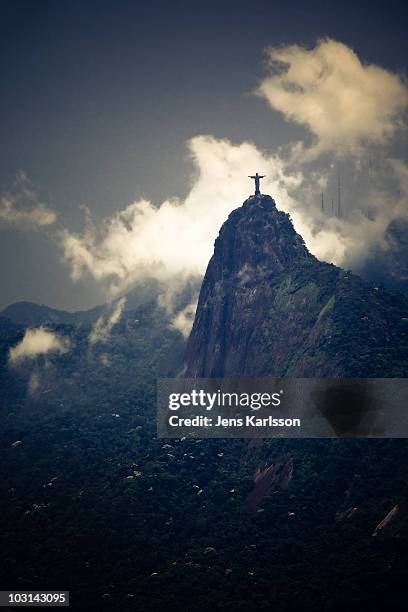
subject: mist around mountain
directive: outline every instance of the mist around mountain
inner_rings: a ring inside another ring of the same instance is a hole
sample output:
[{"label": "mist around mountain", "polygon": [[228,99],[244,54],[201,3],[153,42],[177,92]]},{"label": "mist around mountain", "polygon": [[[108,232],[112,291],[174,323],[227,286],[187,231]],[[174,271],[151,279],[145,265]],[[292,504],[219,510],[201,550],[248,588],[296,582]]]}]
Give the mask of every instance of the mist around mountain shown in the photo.
[{"label": "mist around mountain", "polygon": [[377,284],[381,283],[384,286],[392,290],[406,294],[408,294],[408,221],[401,219],[391,223],[388,228],[385,237],[385,243],[383,249],[366,262],[360,273],[364,278]]},{"label": "mist around mountain", "polygon": [[[0,315],[1,467],[0,495],[2,514],[0,581],[7,589],[70,589],[72,609],[127,610],[275,610],[284,612],[304,610],[400,610],[404,604],[408,540],[406,471],[408,448],[405,440],[368,439],[300,440],[165,440],[156,438],[155,403],[157,376],[200,375],[406,376],[406,297],[366,283],[349,273],[311,257],[286,214],[278,212],[271,197],[249,198],[223,225],[202,288],[193,330],[188,343],[175,324],[175,315],[185,312],[196,289],[194,283],[164,300],[162,289],[152,280],[112,303],[84,313],[67,313],[25,303],[11,306]],[[27,330],[43,329],[60,342],[46,341],[27,346]],[[11,360],[11,350],[25,341],[26,347]]]}]

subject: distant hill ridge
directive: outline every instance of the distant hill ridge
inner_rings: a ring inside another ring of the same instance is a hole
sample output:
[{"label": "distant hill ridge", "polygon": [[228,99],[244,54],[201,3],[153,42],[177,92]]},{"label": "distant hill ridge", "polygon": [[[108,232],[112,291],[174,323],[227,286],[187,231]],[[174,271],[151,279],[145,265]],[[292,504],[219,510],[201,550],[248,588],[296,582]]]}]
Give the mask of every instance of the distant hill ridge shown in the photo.
[{"label": "distant hill ridge", "polygon": [[27,301],[20,301],[7,306],[0,314],[1,316],[6,317],[15,323],[30,326],[42,325],[47,323],[52,324],[67,324],[90,323],[94,322],[103,311],[105,306],[97,306],[88,310],[73,312],[55,309],[45,305],[41,305]]},{"label": "distant hill ridge", "polygon": [[[21,301],[10,304],[0,313],[0,317],[4,317],[13,323],[24,326],[54,325],[67,324],[75,325],[84,324],[93,324],[101,315],[108,314],[112,309],[112,305],[123,296],[125,300],[124,311],[127,313],[147,309],[151,311],[160,307],[162,303],[160,297],[169,292],[166,284],[160,282],[153,278],[141,279],[127,294],[117,296],[113,301],[98,305],[90,309],[71,312],[28,301]],[[171,308],[165,313],[168,317],[182,310],[191,302],[198,292],[201,280],[192,276],[184,285],[173,292]]]}]

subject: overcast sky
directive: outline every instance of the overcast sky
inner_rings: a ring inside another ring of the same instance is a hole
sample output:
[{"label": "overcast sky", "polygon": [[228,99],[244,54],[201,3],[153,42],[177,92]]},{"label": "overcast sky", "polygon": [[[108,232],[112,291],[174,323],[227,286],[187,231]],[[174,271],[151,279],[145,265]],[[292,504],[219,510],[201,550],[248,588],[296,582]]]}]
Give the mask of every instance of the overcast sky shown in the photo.
[{"label": "overcast sky", "polygon": [[[310,248],[324,259],[357,269],[370,250],[380,246],[387,223],[406,214],[405,187],[408,183],[405,119],[406,108],[405,61],[408,56],[407,15],[401,2],[278,2],[270,1],[232,2],[58,2],[2,1],[0,66],[2,75],[0,192],[1,306],[23,299],[69,309],[90,307],[129,288],[146,271],[163,279],[203,272],[219,224],[253,189],[246,175],[259,171],[268,174],[267,190],[290,213]],[[319,218],[320,191],[324,191],[326,205],[330,210],[338,173],[344,184],[344,216],[360,214],[343,223]],[[361,248],[361,230],[367,238],[367,247]],[[344,103],[342,92],[350,92]],[[360,237],[352,233],[358,225]],[[287,68],[276,69],[277,61]]]}]

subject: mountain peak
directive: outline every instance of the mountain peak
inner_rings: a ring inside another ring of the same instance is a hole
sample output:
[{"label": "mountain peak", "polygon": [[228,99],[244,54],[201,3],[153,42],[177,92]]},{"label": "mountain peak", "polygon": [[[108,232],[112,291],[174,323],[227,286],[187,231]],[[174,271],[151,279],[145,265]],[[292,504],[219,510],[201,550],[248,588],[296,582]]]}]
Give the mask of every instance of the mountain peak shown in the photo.
[{"label": "mountain peak", "polygon": [[377,290],[364,283],[360,278],[337,267],[317,260],[308,250],[301,236],[296,233],[288,214],[278,210],[273,199],[266,195],[255,195],[247,199],[241,207],[233,211],[222,226],[202,284],[194,323],[187,347],[182,375],[188,377],[280,376],[315,377],[395,377],[407,375],[408,363],[401,358],[406,353],[404,343],[408,343],[408,329],[405,323],[408,303],[404,297]]},{"label": "mountain peak", "polygon": [[272,197],[268,195],[255,195],[248,198],[241,207],[234,210],[222,226],[215,244],[214,254],[208,267],[207,273],[219,274],[221,268],[224,274],[242,274],[246,270],[256,270],[260,265],[270,274],[281,272],[286,268],[291,266],[300,259],[314,259],[307,249],[302,238],[295,230],[288,214],[278,210]]}]

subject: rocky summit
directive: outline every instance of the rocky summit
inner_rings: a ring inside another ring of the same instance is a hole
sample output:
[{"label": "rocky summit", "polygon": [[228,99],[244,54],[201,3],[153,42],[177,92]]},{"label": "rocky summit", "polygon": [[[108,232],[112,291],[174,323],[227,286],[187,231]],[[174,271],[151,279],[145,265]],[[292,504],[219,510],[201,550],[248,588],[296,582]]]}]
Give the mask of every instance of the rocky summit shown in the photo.
[{"label": "rocky summit", "polygon": [[248,198],[241,207],[233,211],[222,226],[202,284],[195,320],[186,351],[182,373],[184,377],[282,376],[305,377],[403,377],[408,375],[408,302],[406,297],[366,283],[357,276],[336,266],[317,260],[307,249],[301,236],[296,233],[288,214],[278,210],[273,199],[265,194]]}]

